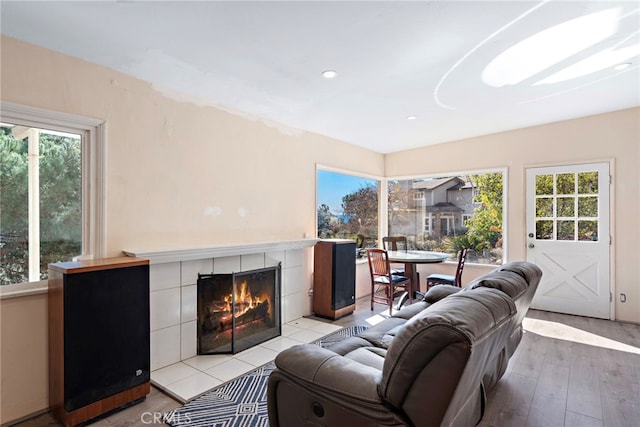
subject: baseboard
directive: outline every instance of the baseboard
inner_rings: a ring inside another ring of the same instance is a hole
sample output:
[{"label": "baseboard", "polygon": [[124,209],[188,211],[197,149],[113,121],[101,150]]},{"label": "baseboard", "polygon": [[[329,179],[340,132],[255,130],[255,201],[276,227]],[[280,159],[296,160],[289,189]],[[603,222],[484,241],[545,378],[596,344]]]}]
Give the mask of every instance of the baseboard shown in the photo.
[{"label": "baseboard", "polygon": [[51,408],[47,408],[40,410],[18,418],[4,423],[0,424],[0,427],[10,427],[28,420],[39,416],[47,413],[51,411]]}]

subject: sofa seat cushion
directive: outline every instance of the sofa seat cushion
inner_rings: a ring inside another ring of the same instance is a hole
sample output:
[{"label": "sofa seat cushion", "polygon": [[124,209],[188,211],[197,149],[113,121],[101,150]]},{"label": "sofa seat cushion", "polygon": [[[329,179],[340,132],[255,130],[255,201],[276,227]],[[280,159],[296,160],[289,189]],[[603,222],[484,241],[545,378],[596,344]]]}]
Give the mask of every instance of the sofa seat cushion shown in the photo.
[{"label": "sofa seat cushion", "polygon": [[396,336],[402,329],[404,327],[404,323],[401,325],[399,325],[394,328],[393,328],[387,332],[383,338],[383,342],[386,344],[385,348],[389,348],[388,347]]},{"label": "sofa seat cushion", "polygon": [[383,366],[385,357],[387,353],[386,349],[375,347],[362,347],[350,352],[343,356],[360,363],[377,369],[382,371]]},{"label": "sofa seat cushion", "polygon": [[353,336],[331,344],[331,345],[326,347],[335,353],[342,356],[346,355],[360,348],[372,346],[370,342],[358,336]]},{"label": "sofa seat cushion", "polygon": [[405,324],[407,319],[390,317],[359,334],[358,337],[367,341],[368,341],[370,346],[382,348],[387,348],[390,343],[388,335],[389,331]]},{"label": "sofa seat cushion", "polygon": [[410,305],[404,305],[401,310],[398,311],[391,316],[392,318],[408,320],[409,319],[423,310],[431,305],[423,301],[417,301]]},{"label": "sofa seat cushion", "polygon": [[404,324],[407,320],[400,318],[389,318],[369,328],[356,336],[350,337],[333,344],[328,348],[332,351],[343,356],[360,348],[367,347],[374,347],[383,349],[387,349],[396,333],[389,337],[388,332]]}]

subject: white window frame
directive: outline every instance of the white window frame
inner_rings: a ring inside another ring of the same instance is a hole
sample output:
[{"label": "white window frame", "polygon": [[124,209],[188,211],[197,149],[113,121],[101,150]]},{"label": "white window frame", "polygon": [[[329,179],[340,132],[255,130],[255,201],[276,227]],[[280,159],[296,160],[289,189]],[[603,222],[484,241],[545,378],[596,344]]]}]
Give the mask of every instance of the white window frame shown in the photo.
[{"label": "white window frame", "polygon": [[[82,135],[82,258],[103,258],[106,254],[106,123],[101,120],[52,111],[8,102],[0,101],[0,122],[36,128],[46,129]],[[4,298],[46,292],[47,288],[47,280],[0,286],[0,298]]]},{"label": "white window frame", "polygon": [[424,232],[430,235],[431,235],[432,231],[432,224],[433,220],[432,213],[429,212],[426,216],[422,217],[424,218]]}]

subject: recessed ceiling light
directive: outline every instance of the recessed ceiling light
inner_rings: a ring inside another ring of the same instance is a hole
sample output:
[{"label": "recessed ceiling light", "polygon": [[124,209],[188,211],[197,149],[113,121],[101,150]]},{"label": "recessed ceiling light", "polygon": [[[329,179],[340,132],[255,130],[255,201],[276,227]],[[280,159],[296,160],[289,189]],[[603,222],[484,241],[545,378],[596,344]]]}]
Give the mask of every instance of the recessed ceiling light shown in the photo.
[{"label": "recessed ceiling light", "polygon": [[321,75],[326,79],[332,79],[336,77],[337,76],[337,72],[333,70],[324,70]]},{"label": "recessed ceiling light", "polygon": [[418,117],[416,116],[409,116],[408,115],[407,120],[414,120]]},{"label": "recessed ceiling light", "polygon": [[629,62],[625,62],[627,63],[622,63],[615,66],[614,69],[614,70],[619,71],[623,70],[631,66],[633,64]]}]

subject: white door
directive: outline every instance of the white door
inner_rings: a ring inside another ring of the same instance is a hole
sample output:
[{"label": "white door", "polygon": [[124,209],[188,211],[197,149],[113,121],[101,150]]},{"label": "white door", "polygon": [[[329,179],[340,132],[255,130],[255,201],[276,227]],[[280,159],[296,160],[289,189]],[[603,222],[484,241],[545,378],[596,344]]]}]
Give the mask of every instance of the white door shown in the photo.
[{"label": "white door", "polygon": [[526,174],[526,204],[527,260],[536,264],[543,270],[543,275],[531,307],[548,311],[610,319],[610,242],[609,219],[609,164],[603,163],[550,167],[528,168]]}]

